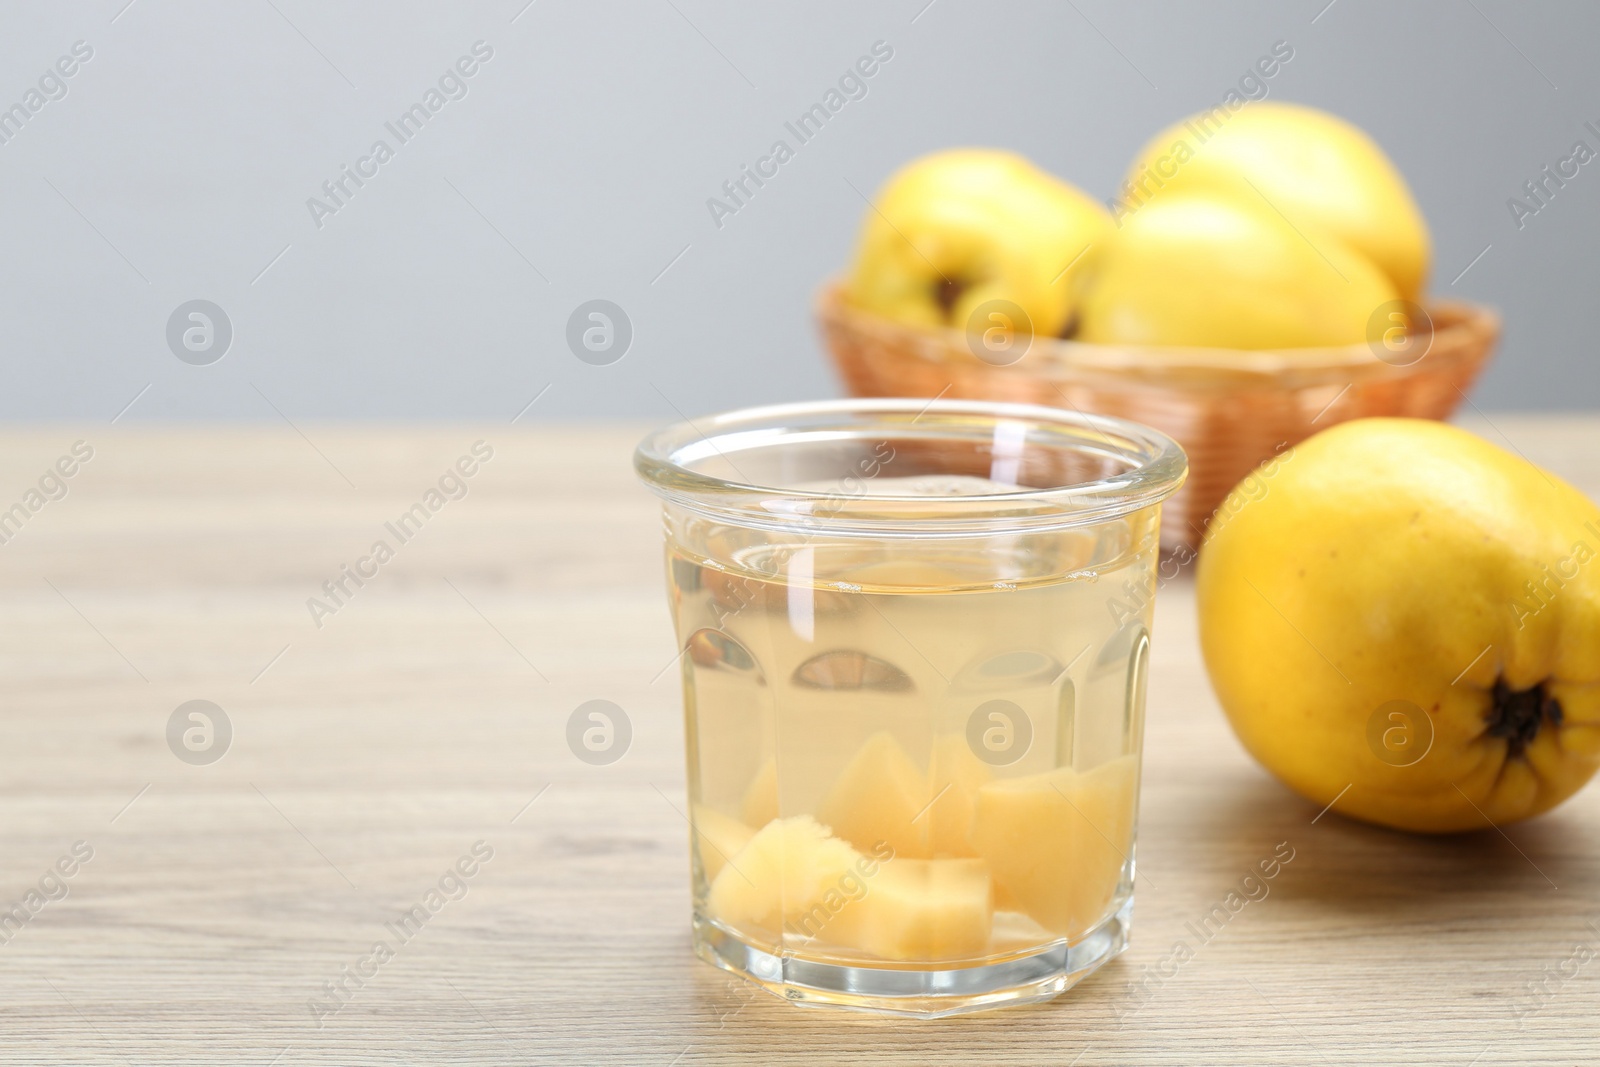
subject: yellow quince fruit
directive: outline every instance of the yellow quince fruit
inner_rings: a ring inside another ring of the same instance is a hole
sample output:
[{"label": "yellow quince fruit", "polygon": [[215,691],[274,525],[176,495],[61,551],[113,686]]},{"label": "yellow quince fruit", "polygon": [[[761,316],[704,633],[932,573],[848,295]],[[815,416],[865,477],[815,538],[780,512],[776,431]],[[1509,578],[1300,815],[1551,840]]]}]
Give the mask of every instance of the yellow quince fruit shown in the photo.
[{"label": "yellow quince fruit", "polygon": [[1098,260],[1083,300],[1077,340],[1094,343],[1257,349],[1280,349],[1357,344],[1365,340],[1373,313],[1398,296],[1392,284],[1374,264],[1329,235],[1313,230],[1298,230],[1267,207],[1226,198],[1186,195],[1159,197],[1125,219]]},{"label": "yellow quince fruit", "polygon": [[1417,300],[1425,284],[1431,257],[1428,229],[1405,181],[1381,148],[1362,130],[1340,118],[1314,108],[1279,102],[1258,102],[1204,111],[1158,133],[1137,156],[1113,213],[1121,221],[1124,213],[1138,214],[1144,206],[1174,192],[1228,195],[1253,204],[1268,203],[1298,228],[1326,232],[1375,262],[1405,299]]},{"label": "yellow quince fruit", "polygon": [[1425,420],[1364,418],[1326,430],[1279,457],[1271,475],[1247,480],[1221,510],[1199,555],[1197,592],[1202,650],[1218,699],[1245,747],[1282,781],[1314,803],[1365,820],[1411,831],[1459,831],[1495,827],[1548,810],[1584,786],[1600,760],[1600,507],[1540,468],[1458,428]]},{"label": "yellow quince fruit", "polygon": [[942,151],[913,161],[890,178],[865,216],[845,296],[856,307],[914,326],[983,330],[991,323],[973,321],[982,304],[995,299],[1010,301],[1026,315],[1028,323],[1012,323],[1012,328],[1039,336],[1059,336],[1073,315],[1078,280],[1111,228],[1105,209],[1076,188],[1042,171],[1019,155],[999,150],[970,148]]}]

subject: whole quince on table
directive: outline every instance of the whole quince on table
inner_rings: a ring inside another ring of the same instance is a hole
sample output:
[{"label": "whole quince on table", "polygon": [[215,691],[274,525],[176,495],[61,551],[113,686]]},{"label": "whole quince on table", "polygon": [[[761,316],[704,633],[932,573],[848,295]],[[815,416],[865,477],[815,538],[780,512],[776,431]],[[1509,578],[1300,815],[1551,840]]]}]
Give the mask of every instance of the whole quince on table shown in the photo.
[{"label": "whole quince on table", "polygon": [[1600,763],[1600,508],[1559,478],[1460,429],[1422,419],[1363,419],[1324,430],[1239,485],[1213,524],[1198,563],[1197,595],[1203,655],[1220,702],[1245,748],[1285,783],[1319,806],[1392,827],[1422,831],[1478,830],[1547,811],[1580,789]]}]

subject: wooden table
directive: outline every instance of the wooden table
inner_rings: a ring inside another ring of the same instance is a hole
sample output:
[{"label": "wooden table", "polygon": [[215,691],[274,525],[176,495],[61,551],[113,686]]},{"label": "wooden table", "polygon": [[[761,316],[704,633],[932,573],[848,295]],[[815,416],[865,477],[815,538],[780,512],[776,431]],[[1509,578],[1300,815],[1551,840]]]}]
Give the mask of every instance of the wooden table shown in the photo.
[{"label": "wooden table", "polygon": [[[82,439],[94,454],[0,549],[5,617],[0,843],[5,908],[45,882],[38,913],[0,932],[0,1054],[5,1063],[182,1064],[797,1064],[1592,1063],[1599,1059],[1600,786],[1528,825],[1450,838],[1419,838],[1352,823],[1287,793],[1244,755],[1221,718],[1198,660],[1191,589],[1181,580],[1161,593],[1152,670],[1135,944],[1125,956],[1055,1003],[928,1023],[796,1010],[691,956],[679,698],[661,581],[655,501],[634,483],[627,457],[640,428],[165,428],[98,426],[15,429],[0,436],[0,509],[7,508]],[[1499,418],[1481,429],[1600,495],[1600,420]],[[1282,841],[1296,854],[1277,879],[1180,968],[1162,964],[1176,940]],[[630,752],[610,767],[580,764],[564,743],[568,714],[590,698],[615,701],[634,725]],[[219,705],[233,729],[226,755],[210,764],[181,761],[167,742],[169,718],[192,699]],[[385,530],[482,439],[494,454],[403,543]],[[348,563],[375,575],[317,616],[306,605]],[[392,926],[443,880],[452,895],[397,937]],[[396,548],[392,560],[360,564],[378,538]],[[378,938],[399,948],[376,960]]]}]

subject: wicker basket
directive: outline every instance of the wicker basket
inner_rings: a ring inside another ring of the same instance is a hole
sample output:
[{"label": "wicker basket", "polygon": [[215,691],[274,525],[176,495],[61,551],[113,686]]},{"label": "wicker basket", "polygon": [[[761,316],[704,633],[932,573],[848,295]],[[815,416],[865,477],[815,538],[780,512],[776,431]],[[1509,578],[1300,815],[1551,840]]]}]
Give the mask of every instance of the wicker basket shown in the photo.
[{"label": "wicker basket", "polygon": [[1493,350],[1500,331],[1500,318],[1491,310],[1459,302],[1429,304],[1434,336],[1422,356],[1404,367],[1380,360],[1369,346],[1281,351],[1119,347],[1037,338],[1018,362],[1000,367],[975,357],[963,332],[909,327],[853,309],[842,298],[842,286],[834,281],[819,294],[817,313],[823,334],[847,386],[854,395],[969,398],[1047,404],[1131,419],[1164,431],[1187,451],[1191,469],[1186,486],[1165,504],[1161,535],[1165,548],[1199,544],[1210,517],[1236,483],[1274,453],[1336,423],[1365,416],[1448,417],[1462,401]]}]

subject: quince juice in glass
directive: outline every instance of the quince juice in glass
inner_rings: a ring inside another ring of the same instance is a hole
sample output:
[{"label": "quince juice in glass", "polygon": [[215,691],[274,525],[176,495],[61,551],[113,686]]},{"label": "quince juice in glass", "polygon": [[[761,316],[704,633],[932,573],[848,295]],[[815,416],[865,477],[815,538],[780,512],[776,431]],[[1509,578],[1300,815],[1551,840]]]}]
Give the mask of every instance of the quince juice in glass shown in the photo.
[{"label": "quince juice in glass", "polygon": [[[1159,510],[1146,499],[1083,517],[1068,501],[1023,502],[1038,491],[1021,480],[1029,420],[1045,419],[1032,408],[996,429],[992,405],[955,404],[918,417],[891,410],[889,427],[803,446],[719,450],[717,458],[802,499],[769,498],[743,521],[699,507],[667,507],[668,584],[682,660],[687,735],[696,941],[701,954],[796,1001],[932,1015],[1056,995],[1122,949],[1131,901],[1138,776]],[[817,418],[850,405],[813,405],[722,418]],[[1064,413],[1049,412],[1040,453],[1063,420],[1079,435],[1085,429]],[[1078,456],[1072,464],[1104,475],[1117,458]],[[970,508],[999,520],[960,527]]]}]

